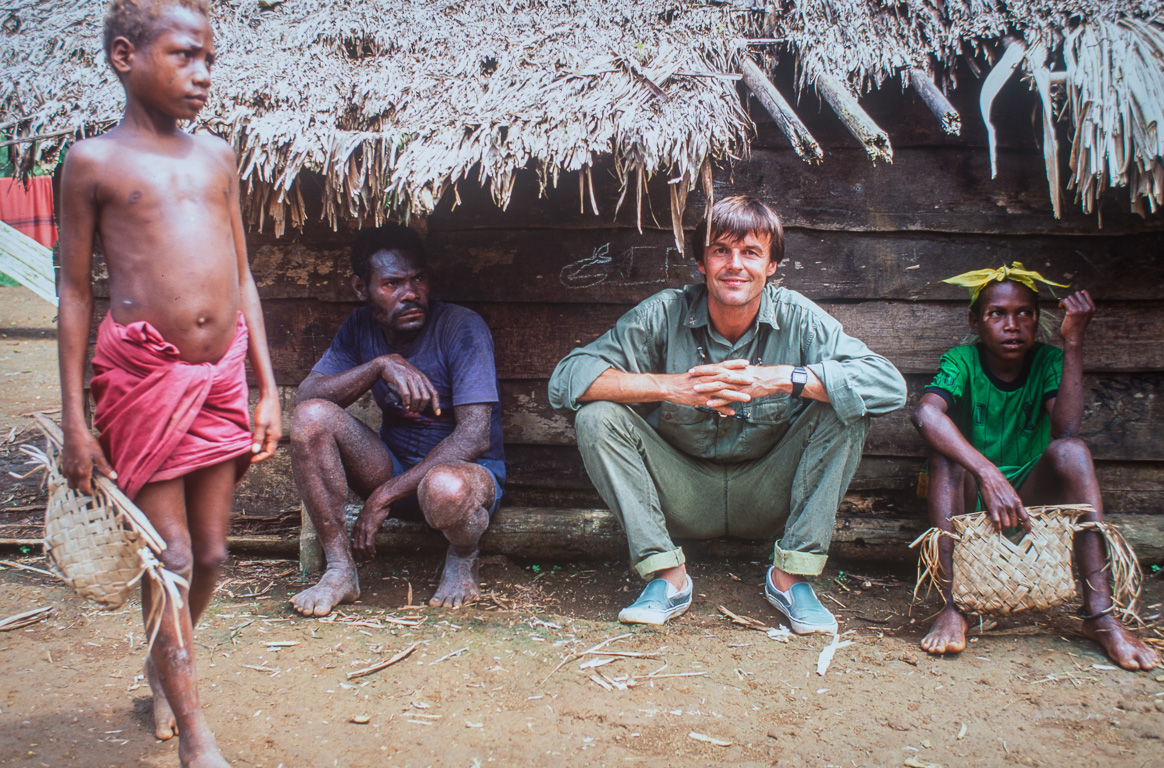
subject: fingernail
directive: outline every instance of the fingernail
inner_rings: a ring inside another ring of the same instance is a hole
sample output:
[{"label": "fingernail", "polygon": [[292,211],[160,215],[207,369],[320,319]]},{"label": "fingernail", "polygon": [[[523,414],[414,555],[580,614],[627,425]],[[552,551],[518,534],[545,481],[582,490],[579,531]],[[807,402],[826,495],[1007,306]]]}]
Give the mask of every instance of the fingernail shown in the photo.
[{"label": "fingernail", "polygon": [[259,452],[261,447],[259,443],[254,443],[252,446],[252,451],[253,453],[257,453]]}]

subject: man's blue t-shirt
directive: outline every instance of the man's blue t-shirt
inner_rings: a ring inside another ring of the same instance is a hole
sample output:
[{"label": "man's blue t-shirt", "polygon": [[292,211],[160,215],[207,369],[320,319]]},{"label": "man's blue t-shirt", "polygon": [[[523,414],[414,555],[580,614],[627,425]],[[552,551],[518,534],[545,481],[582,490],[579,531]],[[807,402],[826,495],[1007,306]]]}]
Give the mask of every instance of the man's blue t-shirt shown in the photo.
[{"label": "man's blue t-shirt", "polygon": [[369,306],[364,306],[352,313],[342,325],[329,348],[312,370],[326,376],[341,373],[384,355],[398,354],[426,375],[440,396],[441,416],[436,416],[430,407],[418,415],[404,409],[396,392],[382,378],[372,386],[373,396],[383,415],[380,436],[405,469],[415,466],[440,442],[452,433],[456,423],[454,406],[491,402],[490,447],[477,461],[496,477],[499,485],[505,482],[505,468],[497,375],[495,369],[491,334],[483,319],[473,311],[454,304],[432,302],[428,319],[420,334],[409,344],[399,349],[390,347]]}]

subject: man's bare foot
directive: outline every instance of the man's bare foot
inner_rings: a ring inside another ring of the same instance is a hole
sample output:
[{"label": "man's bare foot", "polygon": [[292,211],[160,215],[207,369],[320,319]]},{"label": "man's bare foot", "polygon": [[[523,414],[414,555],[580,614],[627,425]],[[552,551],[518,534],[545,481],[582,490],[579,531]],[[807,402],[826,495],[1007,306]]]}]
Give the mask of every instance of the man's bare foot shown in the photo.
[{"label": "man's bare foot", "polygon": [[147,655],[144,672],[152,694],[152,702],[153,718],[156,738],[162,741],[172,739],[177,732],[177,724],[174,716],[154,668],[152,657]]},{"label": "man's bare foot", "polygon": [[1104,614],[1094,619],[1084,620],[1082,627],[1083,633],[1101,645],[1112,660],[1125,670],[1136,671],[1152,669],[1160,663],[1156,651],[1127,629],[1112,614]]},{"label": "man's bare foot", "polygon": [[310,617],[320,617],[328,615],[337,604],[356,601],[360,596],[358,577],[355,569],[329,568],[317,584],[293,596],[290,601],[297,612]]},{"label": "man's bare foot", "polygon": [[952,605],[947,605],[939,614],[929,632],[921,641],[921,647],[930,654],[939,655],[949,653],[958,653],[964,650],[966,645],[966,637],[967,623],[961,612]]},{"label": "man's bare foot", "polygon": [[478,570],[479,552],[476,548],[468,557],[458,556],[454,551],[454,547],[450,545],[447,554],[441,580],[436,593],[429,601],[429,606],[456,608],[475,602],[480,596]]},{"label": "man's bare foot", "polygon": [[207,729],[198,740],[184,736],[180,739],[179,748],[179,756],[181,768],[231,768],[230,764],[222,755],[212,734]]}]

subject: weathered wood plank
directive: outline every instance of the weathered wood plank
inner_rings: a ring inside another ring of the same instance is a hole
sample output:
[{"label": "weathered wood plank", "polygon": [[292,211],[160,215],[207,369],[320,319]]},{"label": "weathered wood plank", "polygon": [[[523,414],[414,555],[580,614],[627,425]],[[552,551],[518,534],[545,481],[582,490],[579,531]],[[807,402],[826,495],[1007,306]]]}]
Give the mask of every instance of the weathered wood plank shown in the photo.
[{"label": "weathered wood plank", "polygon": [[[716,172],[716,197],[745,192],[772,203],[786,227],[818,230],[879,232],[902,231],[954,232],[1007,235],[1052,233],[1090,235],[1158,231],[1164,227],[1164,216],[1144,219],[1127,212],[1120,189],[1104,204],[1102,231],[1095,215],[1085,215],[1075,205],[1067,205],[1062,219],[1053,218],[1041,152],[1030,148],[999,148],[999,177],[991,180],[989,157],[983,148],[960,146],[898,148],[892,164],[873,165],[855,143],[830,149],[821,165],[808,166],[790,149],[754,149],[749,159]],[[461,204],[452,211],[452,196],[448,194],[428,220],[429,232],[463,229],[523,229],[534,223],[552,222],[555,228],[578,229],[634,226],[634,206],[624,205],[616,216],[613,208],[620,195],[619,184],[607,165],[601,165],[593,174],[600,215],[579,211],[576,179],[565,173],[562,189],[540,199],[535,178],[519,175],[508,210],[499,212],[488,194],[467,183],[459,188]],[[643,228],[669,230],[669,199],[666,179],[662,174],[649,182],[644,206]],[[688,197],[684,223],[693,226],[705,204],[701,190],[693,190]]]},{"label": "weathered wood plank", "polygon": [[52,251],[37,241],[5,223],[0,221],[0,271],[19,282],[41,298],[57,307],[58,303],[55,285],[55,274]]},{"label": "weathered wood plank", "polygon": [[[493,331],[499,377],[507,379],[547,379],[558,361],[575,346],[588,343],[610,327],[628,307],[620,305],[516,304],[464,304],[480,313]],[[966,326],[966,307],[960,303],[870,302],[854,304],[822,304],[848,331],[885,356],[905,373],[927,373],[933,371],[941,354],[961,340]],[[1164,302],[1109,303],[1091,320],[1084,364],[1088,372],[1146,372],[1164,370]],[[280,383],[295,384],[303,378],[326,349],[340,324],[357,305],[299,299],[268,301],[263,305],[273,364]]]},{"label": "weathered wood plank", "polygon": [[[1164,373],[1089,375],[1084,377],[1085,407],[1081,436],[1089,444],[1097,460],[1164,461],[1164,398]],[[502,381],[503,421],[507,443],[570,445],[575,444],[575,436],[568,420],[550,409],[545,382]],[[932,378],[926,373],[907,376],[910,395],[904,409],[873,420],[866,444],[866,453],[891,456],[919,456],[924,454],[924,445],[908,418]]]},{"label": "weathered wood plank", "polygon": [[[1097,302],[1159,299],[1164,277],[1164,231],[1118,237],[1037,236],[1019,239],[977,235],[937,235],[918,233],[826,233],[802,228],[786,231],[786,254],[777,275],[782,284],[820,301],[869,299],[926,300],[962,300],[966,290],[940,283],[943,278],[969,270],[1018,260],[1057,280],[1088,288]],[[632,227],[587,230],[521,229],[491,231],[431,231],[428,238],[431,276],[436,294],[447,300],[485,302],[634,303],[662,288],[677,287],[699,280],[692,258],[678,256],[670,231],[647,230],[641,236]],[[346,242],[338,240],[327,247],[312,248],[299,241],[251,248],[252,269],[263,300],[300,298],[342,302],[353,301]]]}]

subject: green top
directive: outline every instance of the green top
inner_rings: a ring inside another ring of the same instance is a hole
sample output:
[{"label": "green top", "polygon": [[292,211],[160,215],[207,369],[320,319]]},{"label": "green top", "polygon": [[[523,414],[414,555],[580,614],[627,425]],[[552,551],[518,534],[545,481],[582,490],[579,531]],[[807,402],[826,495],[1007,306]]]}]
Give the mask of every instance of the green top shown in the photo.
[{"label": "green top", "polygon": [[[582,405],[577,400],[608,367],[632,373],[684,373],[695,365],[745,358],[757,365],[791,364],[807,367],[822,381],[837,415],[847,424],[867,415],[880,415],[903,407],[906,396],[905,381],[893,365],[860,341],[845,334],[840,323],[798,292],[767,285],[755,323],[734,345],[710,327],[705,285],[698,284],[679,289],[667,289],[645,300],[617,320],[616,326],[588,345],[571,351],[557,366],[549,382],[550,402],[556,410],[572,413]],[[714,461],[736,462],[765,456],[783,437],[793,416],[807,406],[807,400],[782,393],[754,400],[735,410],[747,418],[725,418],[698,408],[665,402],[644,404],[636,407],[665,440],[689,455]]]},{"label": "green top", "polygon": [[1014,382],[1003,382],[991,374],[982,364],[980,345],[955,347],[942,356],[937,374],[926,390],[942,397],[948,404],[948,414],[967,440],[1008,478],[1039,459],[1050,441],[1050,417],[1045,406],[1047,400],[1057,396],[1061,374],[1063,354],[1060,349],[1040,342],[1027,355],[1022,373]]}]

